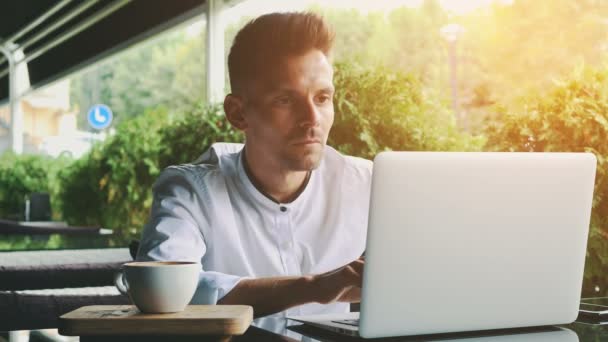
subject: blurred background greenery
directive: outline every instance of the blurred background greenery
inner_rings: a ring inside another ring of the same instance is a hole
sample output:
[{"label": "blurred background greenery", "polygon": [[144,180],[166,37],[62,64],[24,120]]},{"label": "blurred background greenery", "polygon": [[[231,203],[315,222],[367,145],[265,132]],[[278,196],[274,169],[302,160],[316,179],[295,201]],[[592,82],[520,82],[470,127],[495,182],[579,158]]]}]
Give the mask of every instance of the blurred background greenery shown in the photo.
[{"label": "blurred background greenery", "polygon": [[[371,159],[382,150],[471,151],[587,151],[596,154],[598,165],[584,293],[608,295],[605,289],[594,288],[608,262],[608,180],[606,174],[608,151],[608,2],[599,0],[503,1],[461,14],[449,13],[436,0],[424,0],[419,7],[399,7],[386,12],[364,12],[354,9],[327,8],[315,5],[311,10],[321,13],[334,25],[337,32],[334,55],[336,96],[334,100],[336,116],[329,143],[344,153]],[[153,43],[126,52],[120,58],[74,77],[71,87],[72,106],[84,113],[90,103],[106,103],[115,111],[116,132],[79,159],[60,158],[6,153],[0,157],[0,217],[10,217],[20,212],[26,195],[33,192],[50,192],[54,220],[64,220],[73,225],[100,225],[114,230],[106,246],[125,246],[132,239],[138,238],[151,206],[151,186],[161,170],[169,165],[192,162],[214,142],[240,142],[243,136],[228,125],[219,106],[201,102],[205,87],[203,40],[179,30],[158,38]],[[56,236],[38,242],[30,237],[1,239],[0,249],[61,248],[76,244]],[[227,27],[226,44],[227,50],[236,32],[248,18]],[[446,39],[445,27],[458,28],[456,39]],[[83,128],[87,125],[82,113],[79,124]]]}]

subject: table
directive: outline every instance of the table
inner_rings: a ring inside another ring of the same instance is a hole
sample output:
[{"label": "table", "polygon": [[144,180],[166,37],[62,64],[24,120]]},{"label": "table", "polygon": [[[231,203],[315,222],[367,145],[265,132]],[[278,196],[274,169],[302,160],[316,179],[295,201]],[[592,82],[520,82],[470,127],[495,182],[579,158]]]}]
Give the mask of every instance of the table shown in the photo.
[{"label": "table", "polygon": [[58,316],[86,305],[103,304],[108,305],[129,304],[128,298],[120,294],[114,285],[113,278],[114,274],[124,263],[132,260],[128,248],[106,248],[102,249],[30,251],[0,252],[0,331],[27,330],[53,328],[58,327]]},{"label": "table", "polygon": [[31,222],[15,221],[0,219],[0,234],[7,235],[48,235],[53,234],[82,235],[86,236],[95,235],[111,235],[113,230],[95,226],[85,227],[68,226],[65,222],[47,221],[35,221]]},{"label": "table", "polygon": [[0,251],[0,291],[66,288],[94,286],[105,286],[114,285],[113,278],[114,274],[123,264],[132,260],[128,248],[102,248],[98,249],[47,250],[37,251]]},{"label": "table", "polygon": [[109,240],[113,234],[113,230],[95,226],[69,226],[66,222],[58,221],[13,221],[0,219],[0,252],[6,251],[29,250],[42,250],[58,248],[94,248],[107,247]]},{"label": "table", "polygon": [[[608,325],[592,324],[578,321],[571,324],[558,326],[515,329],[474,333],[445,334],[438,336],[420,336],[378,339],[373,341],[447,341],[454,342],[458,341],[477,342],[495,341],[506,342],[550,341],[555,342],[583,342],[608,341]],[[362,340],[338,335],[282,318],[267,317],[256,319],[253,324],[243,336],[233,337],[230,341],[238,342],[259,341],[278,341],[291,342],[295,341],[314,342],[349,341],[357,341]],[[131,337],[111,340],[116,342],[125,341],[145,341],[149,342],[162,341],[217,341],[222,339],[212,338],[165,336],[147,337],[143,336],[136,338]],[[108,341],[108,337],[81,336],[79,341],[86,342]]]}]

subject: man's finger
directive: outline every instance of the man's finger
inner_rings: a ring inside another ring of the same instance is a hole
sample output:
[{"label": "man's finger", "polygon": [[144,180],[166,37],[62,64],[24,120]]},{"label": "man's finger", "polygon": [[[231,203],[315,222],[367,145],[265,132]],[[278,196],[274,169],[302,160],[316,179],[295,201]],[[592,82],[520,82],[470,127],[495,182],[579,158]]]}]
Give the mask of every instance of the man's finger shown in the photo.
[{"label": "man's finger", "polygon": [[349,272],[350,271],[355,277],[360,279],[362,276],[364,265],[364,263],[360,262],[354,262],[348,265]]},{"label": "man's finger", "polygon": [[360,269],[360,272],[362,272],[362,268],[364,267],[365,261],[361,259],[356,259],[358,260],[353,261],[350,265],[354,267],[358,270]]}]

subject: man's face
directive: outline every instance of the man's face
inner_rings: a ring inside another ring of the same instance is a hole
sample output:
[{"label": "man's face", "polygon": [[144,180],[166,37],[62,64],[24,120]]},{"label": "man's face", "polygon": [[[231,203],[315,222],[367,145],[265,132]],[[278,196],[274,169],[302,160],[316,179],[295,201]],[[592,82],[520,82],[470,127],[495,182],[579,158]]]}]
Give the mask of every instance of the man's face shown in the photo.
[{"label": "man's face", "polygon": [[246,96],[243,113],[246,124],[245,132],[248,149],[258,154],[262,153],[276,165],[286,170],[295,171],[312,170],[320,164],[323,152],[334,117],[333,98],[333,70],[326,56],[320,51],[315,49],[298,56],[287,57],[277,64],[268,66],[268,71],[263,78],[253,82]]}]

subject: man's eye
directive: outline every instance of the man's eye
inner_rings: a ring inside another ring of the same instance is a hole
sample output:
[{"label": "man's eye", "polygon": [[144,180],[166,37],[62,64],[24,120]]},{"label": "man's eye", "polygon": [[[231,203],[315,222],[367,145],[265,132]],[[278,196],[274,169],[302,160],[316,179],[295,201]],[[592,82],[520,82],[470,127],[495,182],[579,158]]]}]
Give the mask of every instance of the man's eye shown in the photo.
[{"label": "man's eye", "polygon": [[288,105],[292,103],[292,99],[290,97],[286,96],[282,96],[275,99],[275,103],[279,105]]},{"label": "man's eye", "polygon": [[323,104],[329,102],[331,100],[331,96],[327,95],[322,95],[317,97],[317,103]]}]

